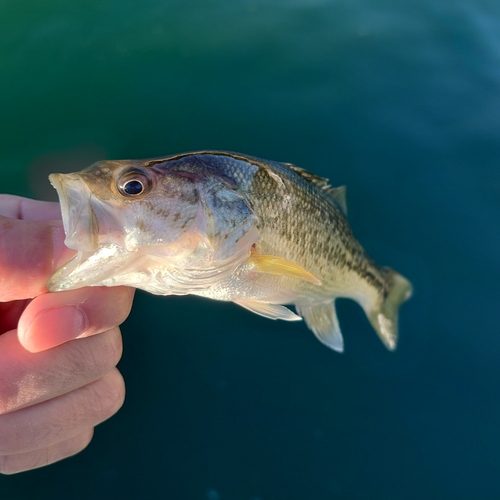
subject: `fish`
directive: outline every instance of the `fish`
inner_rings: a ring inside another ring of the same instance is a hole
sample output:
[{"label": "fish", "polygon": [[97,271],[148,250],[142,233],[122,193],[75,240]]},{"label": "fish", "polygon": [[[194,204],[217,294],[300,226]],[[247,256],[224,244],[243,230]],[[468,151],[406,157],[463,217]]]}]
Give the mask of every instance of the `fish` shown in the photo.
[{"label": "fish", "polygon": [[[77,173],[49,175],[49,179],[59,196],[67,246],[77,251],[74,257],[55,272],[46,286],[53,292],[89,286],[132,286],[157,295],[195,295],[234,303],[266,318],[290,321],[303,320],[321,342],[338,353],[344,351],[344,343],[335,308],[335,300],[340,297],[350,298],[360,304],[372,326],[387,349],[395,350],[398,338],[398,307],[412,295],[412,284],[392,268],[376,265],[354,236],[347,219],[345,187],[332,187],[328,180],[292,164],[265,160],[244,154],[221,151],[198,151],[145,160],[100,161]],[[287,305],[295,306],[294,313]]]}]

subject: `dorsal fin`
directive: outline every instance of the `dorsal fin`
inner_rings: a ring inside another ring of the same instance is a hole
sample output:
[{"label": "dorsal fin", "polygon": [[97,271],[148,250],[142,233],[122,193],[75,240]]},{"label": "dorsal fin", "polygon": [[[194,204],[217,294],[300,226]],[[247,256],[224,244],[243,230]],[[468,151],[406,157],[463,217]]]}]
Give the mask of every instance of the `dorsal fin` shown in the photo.
[{"label": "dorsal fin", "polygon": [[323,191],[334,199],[343,212],[346,217],[347,215],[346,192],[346,186],[341,186],[334,189],[329,183],[329,179],[320,177],[304,169],[295,165],[288,163],[284,163],[285,166],[289,168],[307,181]]},{"label": "dorsal fin", "polygon": [[347,216],[346,190],[346,186],[339,186],[341,187],[333,188],[329,188],[327,191],[328,194],[334,198],[339,206],[342,210],[345,216]]},{"label": "dorsal fin", "polygon": [[284,165],[292,170],[307,181],[321,189],[328,189],[332,187],[328,183],[328,179],[320,177],[302,168],[297,166],[290,163],[284,163]]}]

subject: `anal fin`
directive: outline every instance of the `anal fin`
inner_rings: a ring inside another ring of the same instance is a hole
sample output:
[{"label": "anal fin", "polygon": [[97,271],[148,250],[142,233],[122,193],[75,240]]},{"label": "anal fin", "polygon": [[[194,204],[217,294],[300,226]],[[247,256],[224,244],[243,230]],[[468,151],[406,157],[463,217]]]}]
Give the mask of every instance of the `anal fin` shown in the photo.
[{"label": "anal fin", "polygon": [[337,352],[343,352],[344,348],[344,344],[335,309],[334,302],[308,307],[296,306],[298,312],[304,319],[307,325],[321,342]]},{"label": "anal fin", "polygon": [[270,319],[279,319],[289,321],[297,321],[302,320],[302,318],[284,306],[256,301],[247,299],[242,299],[233,301],[242,307],[246,308],[252,312]]}]

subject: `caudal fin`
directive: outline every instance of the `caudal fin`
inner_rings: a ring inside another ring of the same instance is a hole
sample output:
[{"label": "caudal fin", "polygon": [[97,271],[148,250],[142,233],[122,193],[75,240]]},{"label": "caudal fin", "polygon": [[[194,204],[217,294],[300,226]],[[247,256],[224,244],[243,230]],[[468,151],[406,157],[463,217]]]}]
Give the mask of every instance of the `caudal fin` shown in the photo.
[{"label": "caudal fin", "polygon": [[385,274],[385,300],[376,306],[366,310],[366,313],[371,324],[386,347],[391,351],[396,348],[398,337],[398,312],[400,305],[412,295],[412,285],[407,279],[395,271],[389,268],[384,268]]}]

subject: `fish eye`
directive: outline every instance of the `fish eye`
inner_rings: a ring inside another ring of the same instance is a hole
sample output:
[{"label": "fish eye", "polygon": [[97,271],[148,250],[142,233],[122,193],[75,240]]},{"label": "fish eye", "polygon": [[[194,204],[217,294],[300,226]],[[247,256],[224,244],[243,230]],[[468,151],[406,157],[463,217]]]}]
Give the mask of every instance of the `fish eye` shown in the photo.
[{"label": "fish eye", "polygon": [[137,196],[142,194],[146,192],[149,188],[151,184],[150,179],[146,173],[141,170],[136,169],[132,169],[123,174],[120,178],[117,185],[119,191],[122,195],[127,197],[132,196]]},{"label": "fish eye", "polygon": [[125,193],[129,195],[136,195],[141,194],[144,189],[143,185],[140,181],[136,180],[130,180],[125,183],[122,188],[124,192]]}]

